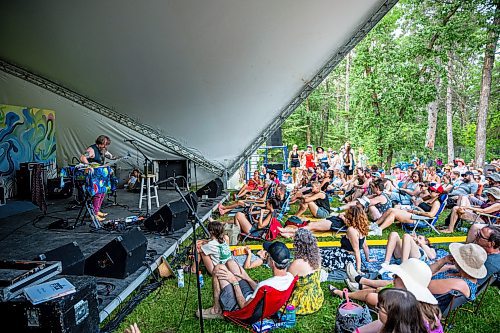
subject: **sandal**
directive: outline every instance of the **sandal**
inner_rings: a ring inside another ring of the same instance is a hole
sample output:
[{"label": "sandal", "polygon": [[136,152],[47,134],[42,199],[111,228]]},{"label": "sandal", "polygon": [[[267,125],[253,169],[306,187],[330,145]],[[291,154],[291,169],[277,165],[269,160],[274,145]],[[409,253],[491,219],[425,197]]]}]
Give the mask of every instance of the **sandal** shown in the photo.
[{"label": "sandal", "polygon": [[332,285],[329,285],[329,289],[333,297],[338,297],[342,299],[346,299],[345,298],[344,292],[342,292],[342,296],[335,293],[335,291],[339,291],[341,290],[337,288]]}]

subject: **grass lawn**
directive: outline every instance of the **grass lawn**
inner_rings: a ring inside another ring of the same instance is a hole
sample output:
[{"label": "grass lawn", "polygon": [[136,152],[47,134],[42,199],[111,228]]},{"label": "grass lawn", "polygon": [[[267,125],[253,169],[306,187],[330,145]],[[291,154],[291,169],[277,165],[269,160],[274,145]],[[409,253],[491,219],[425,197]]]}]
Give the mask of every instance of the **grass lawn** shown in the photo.
[{"label": "grass lawn", "polygon": [[[123,332],[125,327],[137,321],[142,333],[177,332],[194,332],[199,331],[199,322],[195,315],[197,307],[197,296],[195,275],[185,274],[185,288],[177,288],[177,278],[165,279],[163,285],[140,303],[124,321],[116,332]],[[454,333],[476,333],[497,332],[500,322],[500,304],[499,289],[495,287],[490,287],[487,292],[481,308],[477,314],[461,311],[457,314],[454,326],[448,331]],[[334,327],[336,310],[341,300],[330,295],[327,287],[332,282],[323,282],[322,286],[325,296],[325,301],[321,310],[314,314],[297,317],[297,324],[295,328],[278,330],[290,332],[334,332]],[[246,332],[246,330],[227,321],[221,320],[205,320],[205,332]],[[203,308],[211,307],[212,303],[212,281],[208,274],[204,274],[205,285],[202,290],[202,298]],[[258,280],[262,280],[271,276],[271,270],[262,266],[248,272],[251,277]],[[388,234],[392,231],[402,232],[399,226],[394,225],[384,231],[383,235],[379,237],[369,237],[369,239],[387,239]],[[449,211],[447,210],[441,216],[439,224],[442,224]],[[319,239],[322,240],[334,240],[333,236]],[[298,207],[292,206],[290,214],[294,213]],[[346,286],[342,284],[333,284],[340,289]],[[465,233],[457,232],[453,236],[463,236]],[[427,237],[438,236],[434,233],[429,233]],[[331,206],[337,206],[339,202],[334,202]],[[291,240],[280,239],[286,242],[291,242]],[[182,315],[185,308],[184,317]]]}]

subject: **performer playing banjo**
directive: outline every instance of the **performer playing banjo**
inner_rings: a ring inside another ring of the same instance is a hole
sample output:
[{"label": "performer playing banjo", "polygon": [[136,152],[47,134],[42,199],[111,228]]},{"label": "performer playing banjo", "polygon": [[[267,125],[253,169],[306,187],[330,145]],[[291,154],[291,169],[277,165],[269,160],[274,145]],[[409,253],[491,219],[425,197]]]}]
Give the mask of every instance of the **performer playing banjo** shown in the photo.
[{"label": "performer playing banjo", "polygon": [[[114,159],[113,155],[107,151],[108,146],[110,145],[111,141],[109,137],[104,135],[99,135],[94,144],[88,147],[84,153],[80,157],[80,161],[85,164],[96,164],[103,165],[105,161],[105,158]],[[106,193],[97,193],[92,197],[93,208],[98,220],[102,222],[107,214],[100,211],[101,206],[105,198]]]}]

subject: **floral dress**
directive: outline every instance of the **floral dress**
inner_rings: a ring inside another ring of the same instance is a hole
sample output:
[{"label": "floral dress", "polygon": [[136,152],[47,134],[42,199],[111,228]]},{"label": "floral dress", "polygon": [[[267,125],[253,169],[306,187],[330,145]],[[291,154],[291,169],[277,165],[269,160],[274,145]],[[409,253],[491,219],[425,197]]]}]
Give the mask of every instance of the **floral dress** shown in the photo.
[{"label": "floral dress", "polygon": [[324,299],[324,295],[320,285],[320,268],[318,270],[308,275],[301,277],[298,279],[293,293],[289,301],[289,303],[294,305],[296,310],[296,314],[308,314],[313,313],[319,310],[322,306]]}]

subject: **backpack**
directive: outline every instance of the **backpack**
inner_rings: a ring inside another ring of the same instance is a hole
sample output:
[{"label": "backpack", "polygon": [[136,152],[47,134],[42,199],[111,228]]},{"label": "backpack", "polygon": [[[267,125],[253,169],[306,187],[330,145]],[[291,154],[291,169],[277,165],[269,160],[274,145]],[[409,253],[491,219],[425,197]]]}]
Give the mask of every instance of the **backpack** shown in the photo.
[{"label": "backpack", "polygon": [[350,333],[354,331],[358,328],[372,322],[372,318],[369,309],[366,305],[362,306],[356,303],[350,301],[348,296],[348,290],[344,289],[345,300],[341,303],[337,309],[335,325],[335,333]]},{"label": "backpack", "polygon": [[279,232],[278,227],[282,228],[282,225],[276,217],[272,217],[272,218],[269,225],[269,229],[265,237],[267,241],[271,241],[277,238],[279,234]]}]

